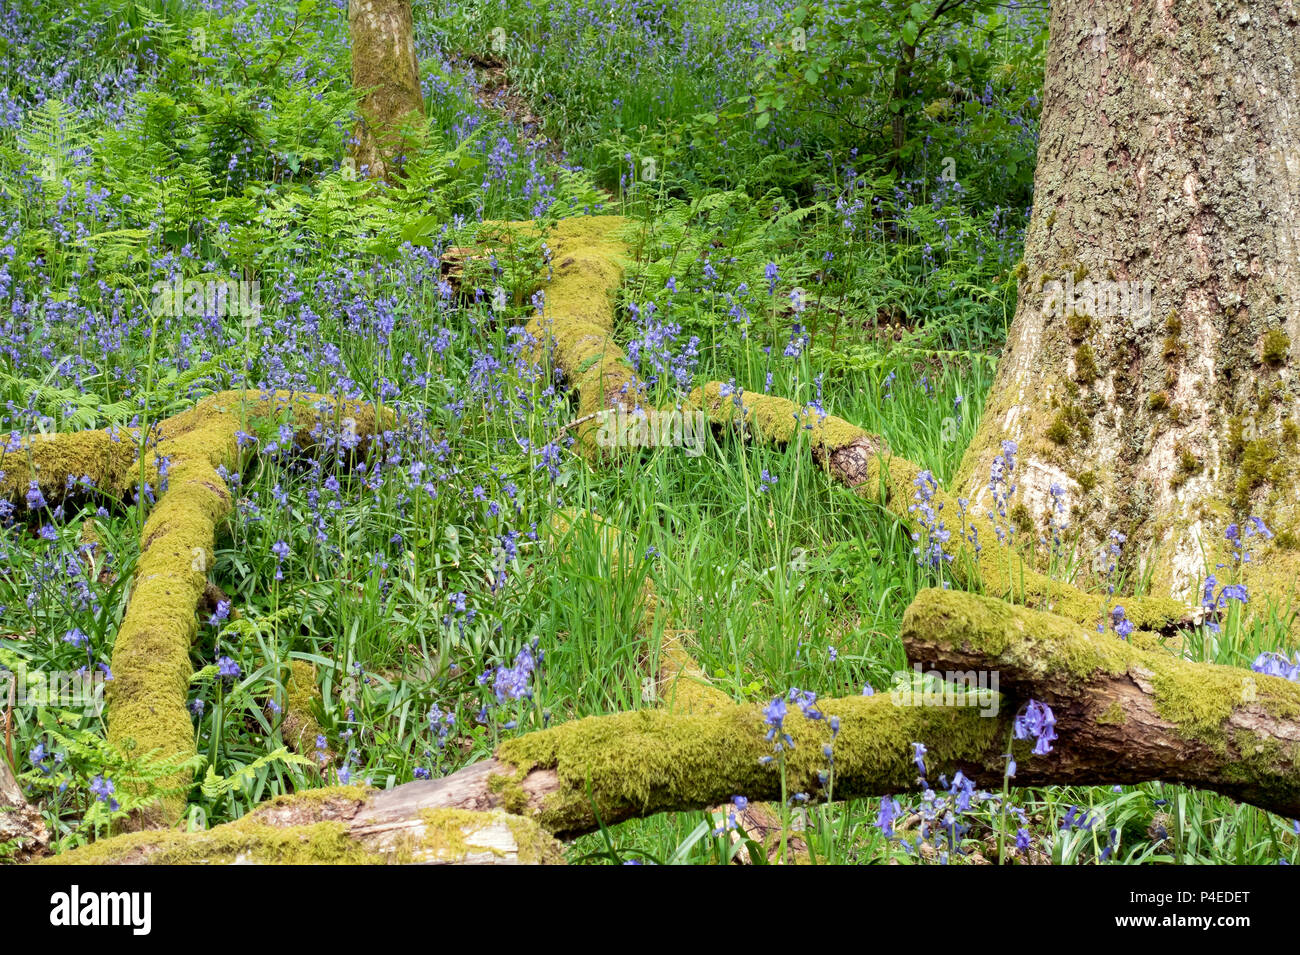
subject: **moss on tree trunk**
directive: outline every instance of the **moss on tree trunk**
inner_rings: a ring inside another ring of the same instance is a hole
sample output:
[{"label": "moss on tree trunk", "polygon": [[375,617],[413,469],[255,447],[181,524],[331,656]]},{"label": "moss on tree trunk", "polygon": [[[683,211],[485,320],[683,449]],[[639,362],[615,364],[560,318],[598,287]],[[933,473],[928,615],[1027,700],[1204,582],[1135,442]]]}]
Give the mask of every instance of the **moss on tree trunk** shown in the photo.
[{"label": "moss on tree trunk", "polygon": [[1006,349],[977,434],[952,486],[982,512],[990,507],[989,471],[1004,439],[1019,444],[1015,481],[1035,537],[1047,528],[1055,484],[1080,541],[1085,577],[1095,582],[1093,555],[1108,544],[1111,530],[1127,536],[1120,568],[1150,578],[1152,593],[1194,603],[1203,577],[1231,555],[1223,534],[1227,525],[1256,514],[1278,535],[1268,547],[1256,538],[1255,560],[1241,571],[1254,592],[1285,599],[1300,568],[1300,513],[1296,512],[1299,381],[1291,344],[1300,332],[1300,188],[1296,165],[1300,150],[1300,22],[1291,3],[1245,4],[1053,4],[1034,199],[1019,282],[1019,301]]}]

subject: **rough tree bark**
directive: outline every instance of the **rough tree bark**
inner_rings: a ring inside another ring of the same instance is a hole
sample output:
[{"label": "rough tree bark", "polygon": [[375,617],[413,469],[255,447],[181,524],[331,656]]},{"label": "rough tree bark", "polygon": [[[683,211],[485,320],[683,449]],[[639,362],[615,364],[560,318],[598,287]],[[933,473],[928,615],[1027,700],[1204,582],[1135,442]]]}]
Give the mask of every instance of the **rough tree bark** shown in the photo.
[{"label": "rough tree bark", "polygon": [[357,171],[372,178],[390,179],[400,170],[403,158],[415,145],[415,136],[425,117],[414,40],[413,18],[410,0],[350,0],[349,11],[353,87],[361,95],[360,115],[351,152]]},{"label": "rough tree bark", "polygon": [[[1037,534],[1047,525],[1053,484],[1060,488],[1074,528],[1081,532],[1085,568],[1113,529],[1127,536],[1124,561],[1134,572],[1150,575],[1151,592],[1193,603],[1204,576],[1227,557],[1224,527],[1256,514],[1278,534],[1243,572],[1256,589],[1283,599],[1300,567],[1297,462],[1299,382],[1292,343],[1300,333],[1300,29],[1294,0],[1236,4],[1196,0],[1184,3],[1053,3],[1033,208],[1019,280],[1019,306],[977,436],[965,456],[953,488],[983,510],[990,507],[989,471],[1004,439],[1019,444],[1015,481],[1024,509],[1017,517]],[[1149,310],[1128,294],[1150,290]]]}]

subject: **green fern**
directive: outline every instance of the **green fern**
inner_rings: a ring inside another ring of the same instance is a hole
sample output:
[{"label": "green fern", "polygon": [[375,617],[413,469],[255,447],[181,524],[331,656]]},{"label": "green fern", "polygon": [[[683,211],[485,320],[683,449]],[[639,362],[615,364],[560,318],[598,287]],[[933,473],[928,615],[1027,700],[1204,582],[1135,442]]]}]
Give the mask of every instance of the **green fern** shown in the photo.
[{"label": "green fern", "polygon": [[275,763],[292,765],[315,766],[314,761],[307,757],[292,753],[286,747],[280,747],[272,752],[264,755],[244,766],[229,777],[218,774],[212,765],[208,765],[201,787],[202,794],[210,800],[215,800],[241,789],[263,769]]}]

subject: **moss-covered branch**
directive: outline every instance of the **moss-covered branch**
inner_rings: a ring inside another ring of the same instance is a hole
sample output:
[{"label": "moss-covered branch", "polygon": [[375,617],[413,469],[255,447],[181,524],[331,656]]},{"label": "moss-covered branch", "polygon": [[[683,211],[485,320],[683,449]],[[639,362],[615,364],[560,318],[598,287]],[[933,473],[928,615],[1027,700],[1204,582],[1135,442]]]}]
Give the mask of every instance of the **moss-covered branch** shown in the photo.
[{"label": "moss-covered branch", "polygon": [[[547,354],[578,396],[576,423],[579,449],[591,460],[601,457],[596,438],[606,409],[641,407],[648,391],[614,337],[615,293],[623,280],[628,222],[624,218],[599,216],[564,219],[545,237],[552,251],[552,274],[544,285],[545,306],[525,327],[539,344],[538,360]],[[878,501],[918,533],[925,533],[913,508],[921,467],[892,453],[884,439],[834,415],[825,415],[781,397],[752,392],[732,393],[716,380],[694,390],[685,405],[705,411],[715,427],[745,426],[749,435],[782,446],[794,444],[807,431],[810,452],[832,477],[861,496]],[[999,545],[1000,536],[1011,536],[1015,516],[994,518],[976,508],[965,508],[937,486],[931,504],[952,534],[948,548],[954,573],[971,588],[1055,612],[1087,625],[1103,621],[1108,608],[1106,598],[1040,573],[1017,547]],[[1195,610],[1168,598],[1132,597],[1124,600],[1128,618],[1137,628],[1160,631],[1191,623]],[[525,222],[516,228],[537,228]]]},{"label": "moss-covered branch", "polygon": [[[253,434],[266,427],[288,426],[294,432],[296,449],[305,453],[321,449],[362,450],[381,430],[374,407],[320,395],[283,392],[229,391],[208,396],[191,409],[164,420],[144,435],[137,429],[118,429],[28,438],[6,457],[0,495],[31,504],[27,494],[34,485],[48,502],[63,497],[72,487],[89,488],[111,497],[148,496],[140,481],[157,491],[158,500],[143,528],[131,595],[113,646],[111,665],[114,675],[108,692],[109,739],[119,746],[161,758],[182,760],[195,754],[194,730],[185,700],[191,674],[190,647],[197,630],[196,609],[208,584],[207,570],[213,564],[216,530],[231,510],[231,495],[222,475],[240,468],[240,432]],[[184,798],[173,794],[139,815],[132,824],[142,827],[167,824],[179,817]],[[168,788],[180,790],[186,780],[177,777]]]},{"label": "moss-covered branch", "polygon": [[502,812],[431,808],[397,801],[386,793],[374,793],[355,786],[312,791],[269,801],[241,819],[203,832],[137,832],[116,836],[47,860],[55,864],[437,864],[563,864],[564,858],[560,845],[532,821]]},{"label": "moss-covered branch", "polygon": [[[810,721],[793,708],[784,725],[796,744],[784,754],[788,791],[820,794],[819,773],[829,769],[822,746],[833,745],[836,798],[893,794],[915,786],[914,742],[925,743],[930,776],[960,771],[991,789],[1002,781],[1012,718],[1020,702],[1032,696],[1056,708],[1058,740],[1052,753],[1039,757],[1017,742],[1015,786],[1128,784],[1158,779],[1206,788],[1287,816],[1300,815],[1300,687],[1283,680],[1226,667],[1180,661],[1157,649],[1140,649],[1062,618],[975,595],[933,589],[920,594],[905,616],[903,637],[910,659],[929,668],[998,673],[1003,696],[994,715],[982,706],[908,705],[891,695],[825,700],[817,705],[827,719]],[[495,759],[442,780],[399,786],[426,806],[506,809],[534,818],[555,834],[570,835],[594,829],[597,809],[605,823],[666,811],[707,809],[739,793],[757,801],[781,798],[780,762],[762,762],[773,753],[760,707],[735,704],[699,714],[641,711],[583,719],[509,741],[499,746]],[[840,731],[832,738],[829,718],[838,718]]]},{"label": "moss-covered branch", "polygon": [[[836,416],[823,415],[782,397],[753,392],[730,394],[721,382],[712,382],[692,392],[688,405],[704,410],[715,427],[744,427],[751,437],[781,446],[795,445],[804,431],[811,454],[830,476],[863,498],[879,502],[928,543],[917,503],[923,469],[909,460],[892,454],[884,440]],[[1002,519],[963,505],[935,483],[926,482],[927,504],[951,535],[941,549],[952,559],[940,558],[968,588],[1048,610],[1080,623],[1094,625],[1104,620],[1109,609],[1107,598],[1038,572],[1017,546],[1000,544],[1001,537],[1010,536],[1014,516]],[[1126,597],[1123,602],[1128,619],[1141,629],[1165,631],[1193,623],[1196,610],[1166,597]]]},{"label": "moss-covered branch", "polygon": [[[202,834],[129,834],[62,857],[68,861],[229,861],[240,856],[265,861],[414,861],[434,831],[439,846],[482,818],[458,813],[507,812],[497,821],[513,828],[529,820],[541,845],[551,847],[540,832],[569,837],[620,820],[668,811],[708,809],[739,793],[755,801],[780,799],[783,768],[788,789],[818,799],[824,791],[818,775],[832,768],[822,748],[832,746],[835,798],[893,795],[916,787],[913,743],[924,743],[929,777],[961,771],[987,789],[1001,785],[1014,712],[1028,696],[1049,703],[1055,709],[1058,737],[1050,754],[1038,756],[1022,741],[1013,745],[1018,767],[1012,786],[1109,785],[1161,780],[1210,789],[1285,816],[1300,816],[1300,687],[1275,677],[1176,659],[1157,649],[1142,649],[1052,615],[969,594],[931,589],[920,594],[904,616],[903,638],[910,658],[926,668],[997,673],[1002,697],[968,706],[934,705],[886,694],[818,701],[823,719],[809,719],[792,706],[782,728],[794,743],[775,758],[760,706],[732,704],[696,714],[649,710],[582,719],[504,742],[493,757],[438,781],[412,782],[378,794],[325,790],[274,801],[238,822]],[[548,847],[537,858],[557,858]]]}]

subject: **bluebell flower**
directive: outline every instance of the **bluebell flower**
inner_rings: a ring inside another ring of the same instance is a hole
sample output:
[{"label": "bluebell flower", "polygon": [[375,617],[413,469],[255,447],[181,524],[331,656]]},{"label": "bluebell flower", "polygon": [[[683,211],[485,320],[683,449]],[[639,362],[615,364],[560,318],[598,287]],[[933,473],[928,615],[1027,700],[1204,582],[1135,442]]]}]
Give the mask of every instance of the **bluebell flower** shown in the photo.
[{"label": "bluebell flower", "polygon": [[1033,751],[1034,755],[1045,755],[1052,751],[1051,742],[1057,739],[1055,728],[1055,717],[1050,707],[1031,698],[1015,719],[1013,725],[1013,734],[1016,739],[1025,740],[1032,739],[1036,742]]}]

